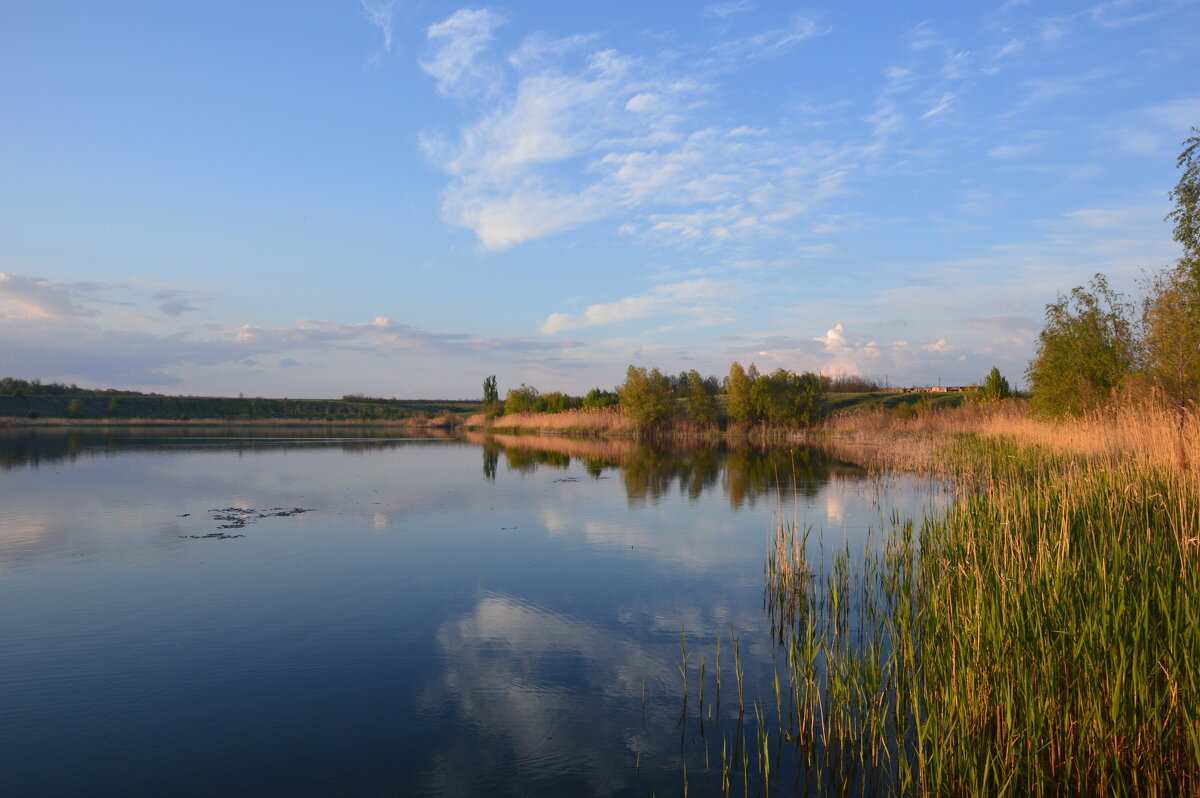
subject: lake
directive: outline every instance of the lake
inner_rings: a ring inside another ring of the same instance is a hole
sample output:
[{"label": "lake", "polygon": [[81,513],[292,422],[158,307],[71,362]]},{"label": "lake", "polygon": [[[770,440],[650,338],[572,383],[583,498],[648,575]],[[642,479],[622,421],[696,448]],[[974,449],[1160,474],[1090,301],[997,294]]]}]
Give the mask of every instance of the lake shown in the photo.
[{"label": "lake", "polygon": [[[870,474],[845,457],[802,447],[651,445],[529,436],[402,438],[386,432],[170,429],[149,430],[0,429],[0,795],[666,795],[722,793],[722,745],[739,793],[760,794],[763,780],[751,755],[733,754],[739,728],[752,739],[759,712],[776,713],[773,682],[779,659],[765,602],[764,564],[779,515],[810,529],[814,558],[869,546],[868,531],[886,529],[893,515],[916,518],[947,500],[945,489],[915,476]],[[774,767],[782,794],[813,788],[806,765],[785,755]],[[744,712],[733,688],[736,667],[744,671]],[[715,688],[718,640],[724,686]]]}]

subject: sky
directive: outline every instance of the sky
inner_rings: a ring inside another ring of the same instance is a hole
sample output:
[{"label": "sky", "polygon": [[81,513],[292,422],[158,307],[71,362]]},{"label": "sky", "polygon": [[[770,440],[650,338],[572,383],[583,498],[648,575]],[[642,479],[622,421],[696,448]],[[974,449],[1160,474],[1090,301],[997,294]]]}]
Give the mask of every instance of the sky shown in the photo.
[{"label": "sky", "polygon": [[469,5],[433,0],[357,0],[176,3],[65,1],[0,6],[0,375],[172,393],[326,398],[352,393],[409,398],[477,398],[485,375],[496,374],[501,394],[521,383],[578,394],[621,382],[629,364],[723,375],[732,363],[884,378],[893,386],[978,383],[993,365],[1020,384],[1048,302],[1099,272],[1133,296],[1144,276],[1181,255],[1166,221],[1181,143],[1200,120],[1200,2],[1117,0],[1099,3],[993,2],[540,2]]}]

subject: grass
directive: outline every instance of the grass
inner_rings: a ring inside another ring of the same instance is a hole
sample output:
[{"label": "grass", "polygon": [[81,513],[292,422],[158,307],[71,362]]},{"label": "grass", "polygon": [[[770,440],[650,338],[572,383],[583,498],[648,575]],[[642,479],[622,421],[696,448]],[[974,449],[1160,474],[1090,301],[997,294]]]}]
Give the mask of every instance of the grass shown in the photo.
[{"label": "grass", "polygon": [[889,618],[895,647],[916,676],[908,692],[918,744],[911,763],[926,791],[1002,794],[1106,793],[1195,794],[1200,791],[1200,531],[1200,499],[1196,481],[1184,472],[1131,459],[1115,465],[982,438],[962,442],[957,456],[989,464],[975,495],[920,527],[919,558],[906,551],[900,568],[884,569],[884,589],[894,595],[896,583],[912,589],[912,617]]},{"label": "grass", "polygon": [[[956,475],[958,499],[945,510],[916,522],[896,518],[861,551],[813,555],[808,531],[781,516],[764,562],[766,605],[779,669],[774,681],[775,718],[756,700],[749,741],[740,718],[731,750],[756,749],[761,792],[783,788],[820,794],[925,795],[1200,794],[1200,483],[1189,467],[1195,460],[1197,418],[1129,406],[1066,424],[1035,420],[1014,404],[901,420],[878,414],[876,429],[841,427],[842,439],[884,441],[874,454],[877,463]],[[721,784],[729,793],[728,763],[723,755]]]}]

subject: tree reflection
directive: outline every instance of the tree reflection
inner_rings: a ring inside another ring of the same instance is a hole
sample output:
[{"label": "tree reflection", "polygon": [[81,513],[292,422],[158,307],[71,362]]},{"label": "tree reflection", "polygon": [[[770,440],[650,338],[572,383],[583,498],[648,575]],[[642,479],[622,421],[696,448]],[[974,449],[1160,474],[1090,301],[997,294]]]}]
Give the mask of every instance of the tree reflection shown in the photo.
[{"label": "tree reflection", "polygon": [[541,465],[564,470],[576,459],[591,478],[600,478],[605,471],[617,470],[631,505],[651,504],[671,495],[683,495],[694,501],[718,488],[728,496],[732,508],[753,507],[760,498],[782,494],[814,499],[835,474],[859,478],[865,474],[864,468],[836,457],[824,449],[812,446],[723,441],[651,443],[641,441],[578,439],[531,435],[486,435],[473,439],[483,447],[485,475],[493,479],[495,452],[502,449],[509,469],[526,475],[535,472]]},{"label": "tree reflection", "polygon": [[277,428],[198,427],[176,428],[165,427],[71,428],[30,428],[0,429],[0,470],[28,468],[101,456],[115,456],[128,452],[149,451],[169,449],[174,453],[210,452],[214,449],[233,450],[243,454],[277,451],[282,447],[310,449],[336,447],[351,455],[414,445],[446,445],[443,434],[420,439],[394,437],[395,431],[382,429],[328,428]]}]

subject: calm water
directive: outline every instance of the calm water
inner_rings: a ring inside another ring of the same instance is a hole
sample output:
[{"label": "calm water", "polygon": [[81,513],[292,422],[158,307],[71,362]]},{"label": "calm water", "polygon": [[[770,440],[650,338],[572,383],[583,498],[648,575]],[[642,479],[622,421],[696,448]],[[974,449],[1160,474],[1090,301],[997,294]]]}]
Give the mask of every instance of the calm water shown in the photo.
[{"label": "calm water", "polygon": [[[906,477],[871,479],[856,465],[811,450],[735,448],[656,449],[624,443],[532,438],[414,439],[191,431],[141,433],[0,431],[0,795],[638,795],[682,793],[685,763],[692,795],[719,790],[719,778],[704,773],[714,727],[735,722],[729,629],[740,637],[747,696],[767,700],[774,657],[764,605],[763,563],[775,513],[796,516],[831,548],[858,549],[894,510],[916,517],[940,495],[930,486]],[[726,701],[715,707],[713,672],[716,639],[722,637]],[[681,632],[688,647],[692,699],[685,714],[681,696]],[[701,658],[707,670],[705,706],[696,700]]]}]

